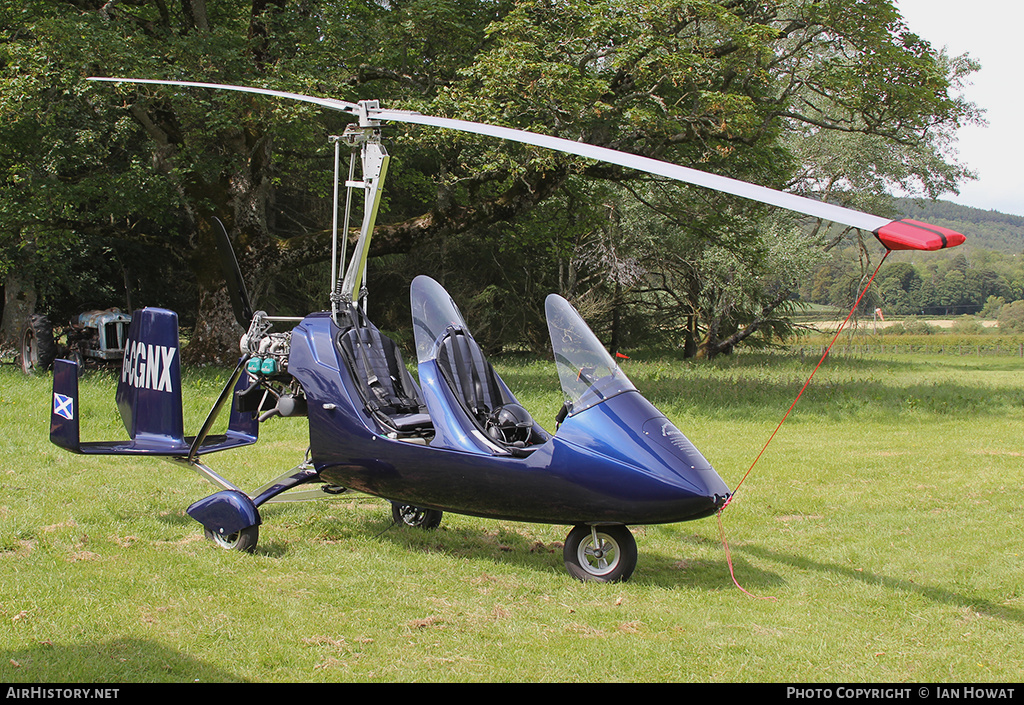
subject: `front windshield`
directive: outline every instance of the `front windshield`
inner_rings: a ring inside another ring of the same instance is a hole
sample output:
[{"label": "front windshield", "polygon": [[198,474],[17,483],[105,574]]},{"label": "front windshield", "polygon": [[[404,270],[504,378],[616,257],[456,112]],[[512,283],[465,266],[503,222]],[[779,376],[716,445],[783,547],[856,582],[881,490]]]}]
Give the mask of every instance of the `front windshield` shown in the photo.
[{"label": "front windshield", "polygon": [[421,274],[412,281],[410,294],[414,332],[418,363],[434,358],[435,353],[435,344],[449,327],[466,328],[462,315],[446,290],[434,280]]},{"label": "front windshield", "polygon": [[576,311],[564,298],[551,293],[546,300],[546,316],[561,387],[569,405],[569,414],[575,414],[617,394],[636,389],[622,372],[612,357]]}]

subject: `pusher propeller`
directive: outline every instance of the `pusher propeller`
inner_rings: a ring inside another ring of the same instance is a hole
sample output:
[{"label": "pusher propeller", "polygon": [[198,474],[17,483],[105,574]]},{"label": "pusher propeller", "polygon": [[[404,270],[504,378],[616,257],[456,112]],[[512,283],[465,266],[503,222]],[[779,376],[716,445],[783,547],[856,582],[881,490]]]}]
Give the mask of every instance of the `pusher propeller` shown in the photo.
[{"label": "pusher propeller", "polygon": [[228,292],[236,320],[243,329],[248,330],[253,319],[254,313],[245,286],[241,271],[225,226],[221,220],[215,217],[213,219],[218,227],[214,228],[214,234],[223,269],[225,274]]}]

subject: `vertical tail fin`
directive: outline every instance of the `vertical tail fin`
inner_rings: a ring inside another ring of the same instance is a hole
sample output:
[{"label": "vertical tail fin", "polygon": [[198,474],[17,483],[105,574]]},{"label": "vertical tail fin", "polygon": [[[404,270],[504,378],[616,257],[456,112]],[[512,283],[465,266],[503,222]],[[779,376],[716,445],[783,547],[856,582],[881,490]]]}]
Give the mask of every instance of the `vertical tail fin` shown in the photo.
[{"label": "vertical tail fin", "polygon": [[188,451],[189,445],[184,441],[178,326],[177,314],[166,309],[148,308],[134,313],[128,336],[120,380],[115,397],[122,419],[135,447],[141,450],[148,448],[161,451]]},{"label": "vertical tail fin", "polygon": [[51,411],[50,438],[51,442],[72,452],[78,453],[82,452],[80,446],[79,410],[78,397],[78,364],[67,360],[59,359],[54,361],[53,372],[53,395]]}]

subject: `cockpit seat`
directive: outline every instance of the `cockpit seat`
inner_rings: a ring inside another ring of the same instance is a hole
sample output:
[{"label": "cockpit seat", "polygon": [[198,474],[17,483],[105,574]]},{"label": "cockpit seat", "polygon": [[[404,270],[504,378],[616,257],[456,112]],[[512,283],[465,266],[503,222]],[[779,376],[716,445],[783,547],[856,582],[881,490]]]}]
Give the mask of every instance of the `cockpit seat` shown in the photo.
[{"label": "cockpit seat", "polygon": [[428,431],[433,427],[418,387],[405,366],[400,350],[393,340],[380,332],[375,326],[364,320],[342,332],[339,337],[338,344],[357,380],[363,384],[362,396],[368,410],[399,433],[414,433]]},{"label": "cockpit seat", "polygon": [[470,413],[478,427],[484,430],[488,437],[513,451],[543,443],[550,437],[536,425],[526,409],[522,407],[502,382],[472,336],[461,327],[450,327],[438,349],[436,359],[452,391]]},{"label": "cockpit seat", "polygon": [[476,341],[464,330],[452,327],[438,350],[437,361],[448,380],[452,390],[479,423],[483,424],[492,411],[511,401],[504,396],[492,366],[486,359]]}]

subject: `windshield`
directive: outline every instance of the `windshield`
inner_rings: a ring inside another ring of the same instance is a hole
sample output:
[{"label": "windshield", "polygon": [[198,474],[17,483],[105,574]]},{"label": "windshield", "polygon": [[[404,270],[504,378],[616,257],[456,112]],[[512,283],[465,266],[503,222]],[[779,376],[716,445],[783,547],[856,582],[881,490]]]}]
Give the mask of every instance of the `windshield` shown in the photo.
[{"label": "windshield", "polygon": [[560,383],[569,406],[570,415],[580,412],[624,391],[635,390],[634,386],[622,372],[612,357],[576,311],[564,298],[551,293],[546,300],[546,316]]},{"label": "windshield", "polygon": [[421,275],[413,280],[410,293],[415,342],[418,362],[432,359],[436,353],[436,343],[449,327],[466,328],[463,317],[449,294],[442,286],[429,277]]}]

